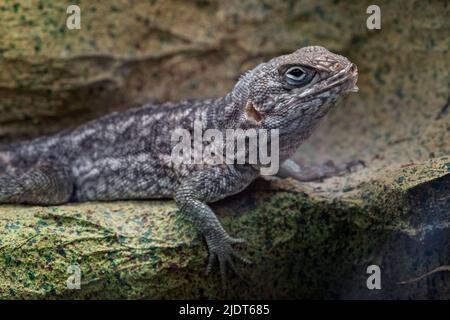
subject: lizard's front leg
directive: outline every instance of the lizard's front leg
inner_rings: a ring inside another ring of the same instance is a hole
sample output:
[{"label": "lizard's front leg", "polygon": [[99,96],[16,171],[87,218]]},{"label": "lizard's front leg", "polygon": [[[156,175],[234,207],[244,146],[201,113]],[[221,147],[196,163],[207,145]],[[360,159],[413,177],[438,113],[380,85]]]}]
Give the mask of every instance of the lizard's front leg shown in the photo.
[{"label": "lizard's front leg", "polygon": [[188,218],[201,233],[205,237],[209,251],[209,261],[207,266],[206,273],[209,273],[215,260],[218,259],[223,285],[225,288],[226,270],[228,264],[235,272],[232,256],[247,263],[251,262],[237,253],[233,249],[231,245],[244,242],[243,239],[235,238],[231,237],[225,230],[212,210],[206,203],[213,202],[224,198],[229,195],[236,194],[245,188],[252,180],[258,176],[258,172],[249,166],[224,166],[222,167],[214,167],[204,171],[199,171],[184,179],[176,191],[175,199],[182,214]]}]

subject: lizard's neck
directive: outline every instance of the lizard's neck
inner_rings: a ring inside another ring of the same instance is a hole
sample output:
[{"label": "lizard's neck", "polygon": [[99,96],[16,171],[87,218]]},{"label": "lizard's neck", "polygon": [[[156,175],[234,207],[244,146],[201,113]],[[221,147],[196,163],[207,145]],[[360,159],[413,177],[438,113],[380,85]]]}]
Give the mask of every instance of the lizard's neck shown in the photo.
[{"label": "lizard's neck", "polygon": [[235,129],[239,126],[240,112],[241,114],[240,106],[233,101],[231,93],[230,93],[222,97],[218,98],[211,104],[207,105],[206,114],[207,123],[207,127],[222,130],[230,128]]}]

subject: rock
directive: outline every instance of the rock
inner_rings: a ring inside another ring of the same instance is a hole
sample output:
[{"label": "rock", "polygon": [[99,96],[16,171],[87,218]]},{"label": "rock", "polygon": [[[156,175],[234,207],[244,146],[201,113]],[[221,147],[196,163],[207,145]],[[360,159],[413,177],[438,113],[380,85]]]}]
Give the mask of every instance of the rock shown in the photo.
[{"label": "rock", "polygon": [[[248,285],[230,276],[229,298],[449,298],[449,273],[441,272],[407,285],[396,284],[449,263],[450,165],[449,56],[447,3],[438,1],[379,2],[382,16],[381,30],[367,30],[366,25],[368,2],[320,1],[149,1],[132,4],[115,0],[99,3],[80,2],[82,30],[68,30],[65,25],[67,3],[41,0],[6,2],[0,4],[0,32],[0,141],[7,142],[54,132],[115,110],[121,110],[148,100],[161,101],[218,96],[228,92],[239,75],[260,62],[306,45],[318,44],[347,56],[358,65],[360,93],[349,96],[342,105],[334,109],[296,156],[297,160],[310,164],[333,159],[336,163],[357,158],[365,160],[366,166],[351,174],[314,183],[297,183],[289,180],[255,183],[248,191],[213,205],[230,234],[246,237],[250,245],[240,249],[258,263],[254,268],[240,266]],[[207,277],[203,276],[207,253],[204,244],[190,225],[177,217],[174,204],[167,201],[74,204],[52,207],[0,206],[0,298],[207,298],[224,297],[217,274]],[[366,268],[373,264],[380,265],[382,274],[382,290],[368,290]],[[82,276],[81,290],[67,290],[68,266],[79,266]]]},{"label": "rock", "polygon": [[[163,201],[73,204],[55,207],[3,206],[0,210],[0,298],[108,298],[150,298],[154,299],[207,298],[356,298],[449,298],[448,274],[440,274],[416,284],[399,285],[398,282],[412,278],[446,262],[448,254],[449,233],[448,208],[450,201],[450,157],[409,166],[387,173],[335,198],[327,191],[315,189],[315,183],[301,184],[288,179],[255,184],[245,192],[213,205],[227,229],[233,235],[247,239],[249,245],[240,249],[241,253],[251,257],[255,267],[239,266],[246,283],[234,276],[229,276],[229,290],[224,294],[218,273],[207,277],[203,274],[207,258],[206,247],[190,224],[179,217],[174,202]],[[366,286],[366,268],[373,264],[380,265],[382,272],[382,290],[369,291]],[[81,290],[69,290],[66,282],[72,283],[73,270],[81,271]],[[324,187],[333,188],[333,183],[348,177],[337,177],[324,182]]]}]

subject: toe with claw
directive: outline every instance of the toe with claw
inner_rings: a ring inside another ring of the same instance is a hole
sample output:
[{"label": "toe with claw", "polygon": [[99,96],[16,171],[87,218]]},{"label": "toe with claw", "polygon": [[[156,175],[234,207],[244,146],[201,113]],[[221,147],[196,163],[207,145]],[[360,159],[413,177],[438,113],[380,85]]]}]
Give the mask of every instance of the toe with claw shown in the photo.
[{"label": "toe with claw", "polygon": [[237,259],[247,264],[252,264],[252,262],[247,258],[243,256],[238,253],[233,249],[232,245],[244,243],[247,242],[243,239],[226,236],[227,237],[214,238],[207,240],[209,251],[209,257],[208,264],[206,270],[206,274],[210,273],[216,260],[218,260],[222,283],[223,288],[226,289],[226,278],[227,268],[229,267],[236,275],[240,277],[240,275],[236,268],[234,263],[233,258]]}]

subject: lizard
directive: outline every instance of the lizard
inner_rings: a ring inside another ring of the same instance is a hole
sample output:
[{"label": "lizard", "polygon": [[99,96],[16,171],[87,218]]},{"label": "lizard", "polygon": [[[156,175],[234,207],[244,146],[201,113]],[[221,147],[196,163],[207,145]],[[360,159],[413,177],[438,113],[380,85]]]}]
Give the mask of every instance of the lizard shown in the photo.
[{"label": "lizard", "polygon": [[237,272],[233,263],[236,259],[248,263],[252,262],[237,252],[233,245],[243,243],[244,239],[232,237],[225,230],[209,204],[241,191],[260,175],[260,164],[206,164],[190,166],[174,165],[170,160],[172,145],[171,132],[180,127],[192,132],[193,121],[200,121],[204,129],[212,128],[220,130],[257,128],[277,129],[279,136],[279,160],[281,164],[279,176],[292,176],[298,180],[307,181],[342,173],[349,165],[337,166],[329,163],[324,167],[318,166],[307,169],[300,167],[290,158],[298,148],[311,134],[313,129],[336,103],[348,93],[357,91],[357,66],[344,57],[319,46],[308,46],[260,64],[240,77],[230,92],[222,97],[202,100],[185,100],[178,102],[148,103],[141,106],[110,114],[73,128],[25,141],[0,145],[0,203],[43,205],[56,205],[72,202],[101,201],[164,198],[173,198],[177,205],[179,213],[190,221],[205,239],[209,254],[206,270],[208,274],[217,260],[224,285],[227,267]]}]

